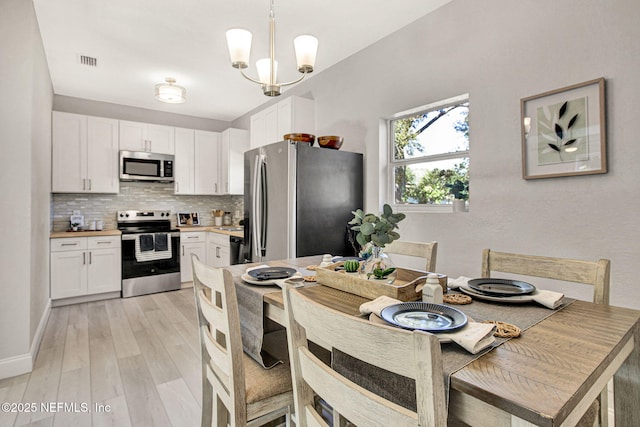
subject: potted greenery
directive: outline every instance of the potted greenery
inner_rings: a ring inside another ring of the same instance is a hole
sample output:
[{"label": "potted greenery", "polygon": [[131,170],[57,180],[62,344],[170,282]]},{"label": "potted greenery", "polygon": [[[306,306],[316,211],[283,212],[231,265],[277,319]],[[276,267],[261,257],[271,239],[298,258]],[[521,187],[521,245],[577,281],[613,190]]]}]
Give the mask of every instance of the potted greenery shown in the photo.
[{"label": "potted greenery", "polygon": [[394,230],[399,227],[396,225],[407,216],[403,213],[394,213],[390,205],[386,204],[383,207],[383,212],[378,216],[372,213],[365,214],[361,209],[352,212],[355,217],[349,222],[352,230],[357,231],[356,240],[362,248],[361,254],[366,258],[361,268],[361,274],[368,279],[372,276],[377,279],[384,279],[392,283],[395,279],[395,268],[387,255],[382,250],[385,246],[395,240],[399,239],[400,235]]},{"label": "potted greenery", "polygon": [[469,196],[469,185],[468,181],[457,180],[450,184],[446,184],[446,186],[449,190],[450,194],[454,196],[453,205],[453,212],[464,212],[465,210],[466,201]]}]

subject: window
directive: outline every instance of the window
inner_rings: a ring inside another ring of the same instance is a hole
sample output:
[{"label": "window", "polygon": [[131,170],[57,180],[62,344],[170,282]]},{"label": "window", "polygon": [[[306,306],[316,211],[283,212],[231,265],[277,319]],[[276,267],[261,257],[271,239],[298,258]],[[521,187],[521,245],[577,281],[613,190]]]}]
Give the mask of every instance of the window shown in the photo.
[{"label": "window", "polygon": [[388,122],[390,144],[389,163],[390,179],[389,196],[395,206],[402,207],[418,207],[431,209],[444,208],[452,204],[454,197],[453,193],[457,194],[458,198],[467,199],[469,194],[469,127],[468,116],[469,110],[468,95],[462,95],[398,114]]}]

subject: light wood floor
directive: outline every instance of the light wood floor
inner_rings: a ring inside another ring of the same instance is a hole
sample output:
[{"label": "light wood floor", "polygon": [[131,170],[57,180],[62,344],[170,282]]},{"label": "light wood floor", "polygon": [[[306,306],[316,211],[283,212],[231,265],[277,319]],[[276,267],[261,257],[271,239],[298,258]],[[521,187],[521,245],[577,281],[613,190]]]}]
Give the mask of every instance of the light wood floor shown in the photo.
[{"label": "light wood floor", "polygon": [[[33,371],[17,377],[0,380],[0,402],[37,404],[35,412],[8,413],[0,411],[0,426],[164,426],[187,427],[200,425],[201,382],[200,353],[193,290],[188,288],[177,291],[123,299],[116,299],[52,308],[51,313]],[[76,404],[75,407],[40,407],[41,402]],[[96,405],[109,405],[110,411],[96,409]]]}]

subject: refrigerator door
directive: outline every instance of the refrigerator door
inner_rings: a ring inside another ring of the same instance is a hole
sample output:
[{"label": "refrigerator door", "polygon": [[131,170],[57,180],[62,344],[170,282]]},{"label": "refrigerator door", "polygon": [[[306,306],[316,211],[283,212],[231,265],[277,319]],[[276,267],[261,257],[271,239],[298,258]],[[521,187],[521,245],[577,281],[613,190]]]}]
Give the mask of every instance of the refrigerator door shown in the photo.
[{"label": "refrigerator door", "polygon": [[252,262],[256,262],[288,258],[289,254],[288,244],[289,240],[289,213],[288,209],[290,205],[289,186],[291,148],[289,142],[279,142],[245,152],[245,245],[247,249],[245,258]]},{"label": "refrigerator door", "polygon": [[314,148],[306,144],[298,144],[297,149],[295,203],[295,253],[296,257],[324,254],[347,256],[355,255],[355,250],[347,239],[348,223],[353,217],[352,211],[363,207],[363,154],[320,148]]}]

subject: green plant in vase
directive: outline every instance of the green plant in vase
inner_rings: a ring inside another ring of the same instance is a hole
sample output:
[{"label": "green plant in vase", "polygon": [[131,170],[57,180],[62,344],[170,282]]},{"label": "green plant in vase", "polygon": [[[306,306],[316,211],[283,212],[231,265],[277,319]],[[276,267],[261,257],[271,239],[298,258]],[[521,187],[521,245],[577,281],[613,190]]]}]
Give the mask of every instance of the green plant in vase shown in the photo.
[{"label": "green plant in vase", "polygon": [[398,223],[407,217],[404,213],[394,213],[390,205],[384,203],[383,210],[379,216],[372,213],[365,213],[360,209],[353,211],[354,217],[349,223],[352,230],[357,231],[356,240],[361,246],[364,252],[370,250],[371,254],[362,265],[360,273],[368,279],[372,276],[376,279],[382,280],[386,280],[391,284],[395,279],[395,275],[396,271],[395,267],[387,255],[382,250],[386,245],[400,238],[400,234],[394,230],[398,228]]}]

